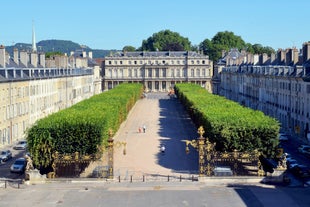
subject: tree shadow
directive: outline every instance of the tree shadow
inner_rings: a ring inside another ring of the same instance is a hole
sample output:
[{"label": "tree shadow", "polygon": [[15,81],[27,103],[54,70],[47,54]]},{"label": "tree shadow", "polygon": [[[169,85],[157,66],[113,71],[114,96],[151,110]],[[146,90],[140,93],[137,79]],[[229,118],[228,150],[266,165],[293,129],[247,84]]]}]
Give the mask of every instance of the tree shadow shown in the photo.
[{"label": "tree shadow", "polygon": [[234,184],[230,184],[226,187],[233,188],[242,200],[246,206],[256,207],[269,206],[303,206],[305,207],[310,205],[310,197],[308,196],[310,192],[310,188],[297,187],[291,188],[293,187],[286,187],[279,185],[271,185],[267,186]]},{"label": "tree shadow", "polygon": [[[159,122],[160,128],[158,133],[161,138],[158,152],[157,156],[158,160],[158,164],[164,167],[172,170],[176,173],[181,173],[198,174],[198,153],[196,149],[192,148],[190,153],[187,155],[185,151],[186,145],[182,140],[190,140],[198,138],[197,129],[186,112],[184,108],[177,98],[170,98],[159,99],[160,115]],[[160,150],[160,146],[164,145],[166,149],[163,154]]]}]

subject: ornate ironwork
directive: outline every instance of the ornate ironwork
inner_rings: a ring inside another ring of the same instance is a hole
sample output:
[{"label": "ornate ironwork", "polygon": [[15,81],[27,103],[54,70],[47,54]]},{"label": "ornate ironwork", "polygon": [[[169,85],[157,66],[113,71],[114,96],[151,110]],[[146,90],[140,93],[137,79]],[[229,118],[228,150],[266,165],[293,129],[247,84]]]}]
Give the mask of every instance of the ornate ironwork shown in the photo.
[{"label": "ornate ironwork", "polygon": [[[124,147],[123,152],[124,156],[126,153],[126,142],[114,142],[113,137],[113,131],[109,130],[108,146],[106,147],[99,148],[99,153],[95,154],[80,154],[79,152],[75,152],[71,154],[59,154],[57,151],[52,154],[53,161],[52,166],[52,171],[48,175],[49,178],[54,178],[58,175],[65,176],[79,176],[82,170],[88,166],[90,162],[100,159],[103,155],[103,153],[107,152],[108,161],[107,159],[108,177],[109,179],[113,179],[114,173],[113,167],[114,157],[113,158],[114,151],[114,147],[118,148],[120,147]],[[61,169],[67,172],[60,172]]]},{"label": "ornate ironwork", "polygon": [[226,167],[231,170],[233,175],[260,175],[258,176],[264,175],[264,170],[263,172],[262,166],[259,160],[260,153],[256,150],[252,152],[238,152],[236,149],[232,152],[219,152],[215,150],[216,143],[211,143],[208,138],[204,138],[203,135],[205,132],[202,126],[200,126],[197,132],[200,136],[196,139],[192,140],[181,140],[186,143],[186,153],[189,154],[189,144],[198,151],[199,155],[199,176],[213,176],[214,174],[215,167]]}]

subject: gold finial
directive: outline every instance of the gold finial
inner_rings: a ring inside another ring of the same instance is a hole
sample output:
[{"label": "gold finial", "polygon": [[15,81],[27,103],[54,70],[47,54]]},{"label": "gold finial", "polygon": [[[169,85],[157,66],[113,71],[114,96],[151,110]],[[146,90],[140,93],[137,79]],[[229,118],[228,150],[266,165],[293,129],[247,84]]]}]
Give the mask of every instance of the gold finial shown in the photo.
[{"label": "gold finial", "polygon": [[202,137],[205,132],[203,126],[200,126],[198,129],[198,134],[200,135],[200,139]]}]

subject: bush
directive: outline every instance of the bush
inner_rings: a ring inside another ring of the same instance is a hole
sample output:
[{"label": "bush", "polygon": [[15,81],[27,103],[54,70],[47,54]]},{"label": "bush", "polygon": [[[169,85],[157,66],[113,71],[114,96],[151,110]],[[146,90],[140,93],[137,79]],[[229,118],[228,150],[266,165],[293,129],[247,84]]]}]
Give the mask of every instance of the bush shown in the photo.
[{"label": "bush", "polygon": [[101,147],[107,144],[107,140],[109,137],[109,130],[116,132],[121,124],[126,118],[128,113],[135,103],[140,97],[143,91],[143,87],[142,84],[126,84],[124,83],[109,91],[94,96],[78,103],[69,108],[62,110],[36,122],[27,132],[28,149],[32,156],[33,162],[38,168],[43,168],[50,169],[53,159],[52,154],[57,151],[61,154],[78,152],[81,154],[93,154],[97,153]]},{"label": "bush", "polygon": [[254,110],[244,107],[237,103],[226,99],[226,98],[208,93],[206,90],[195,84],[181,83],[183,84],[176,84],[175,87],[176,94],[184,105],[196,126],[203,126],[205,130],[205,134],[211,142],[216,142],[216,149],[220,151],[231,151],[235,150],[242,151],[252,151],[257,149],[267,156],[274,156],[279,142],[277,137],[280,127],[279,121],[265,115],[260,111]]}]

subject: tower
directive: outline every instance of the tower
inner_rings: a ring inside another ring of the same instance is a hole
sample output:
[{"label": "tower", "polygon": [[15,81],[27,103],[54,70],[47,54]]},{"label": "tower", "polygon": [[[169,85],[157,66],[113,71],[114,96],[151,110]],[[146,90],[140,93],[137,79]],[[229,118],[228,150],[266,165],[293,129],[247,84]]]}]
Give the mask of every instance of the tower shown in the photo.
[{"label": "tower", "polygon": [[34,24],[33,22],[32,29],[32,52],[37,52],[36,44],[35,35]]}]

